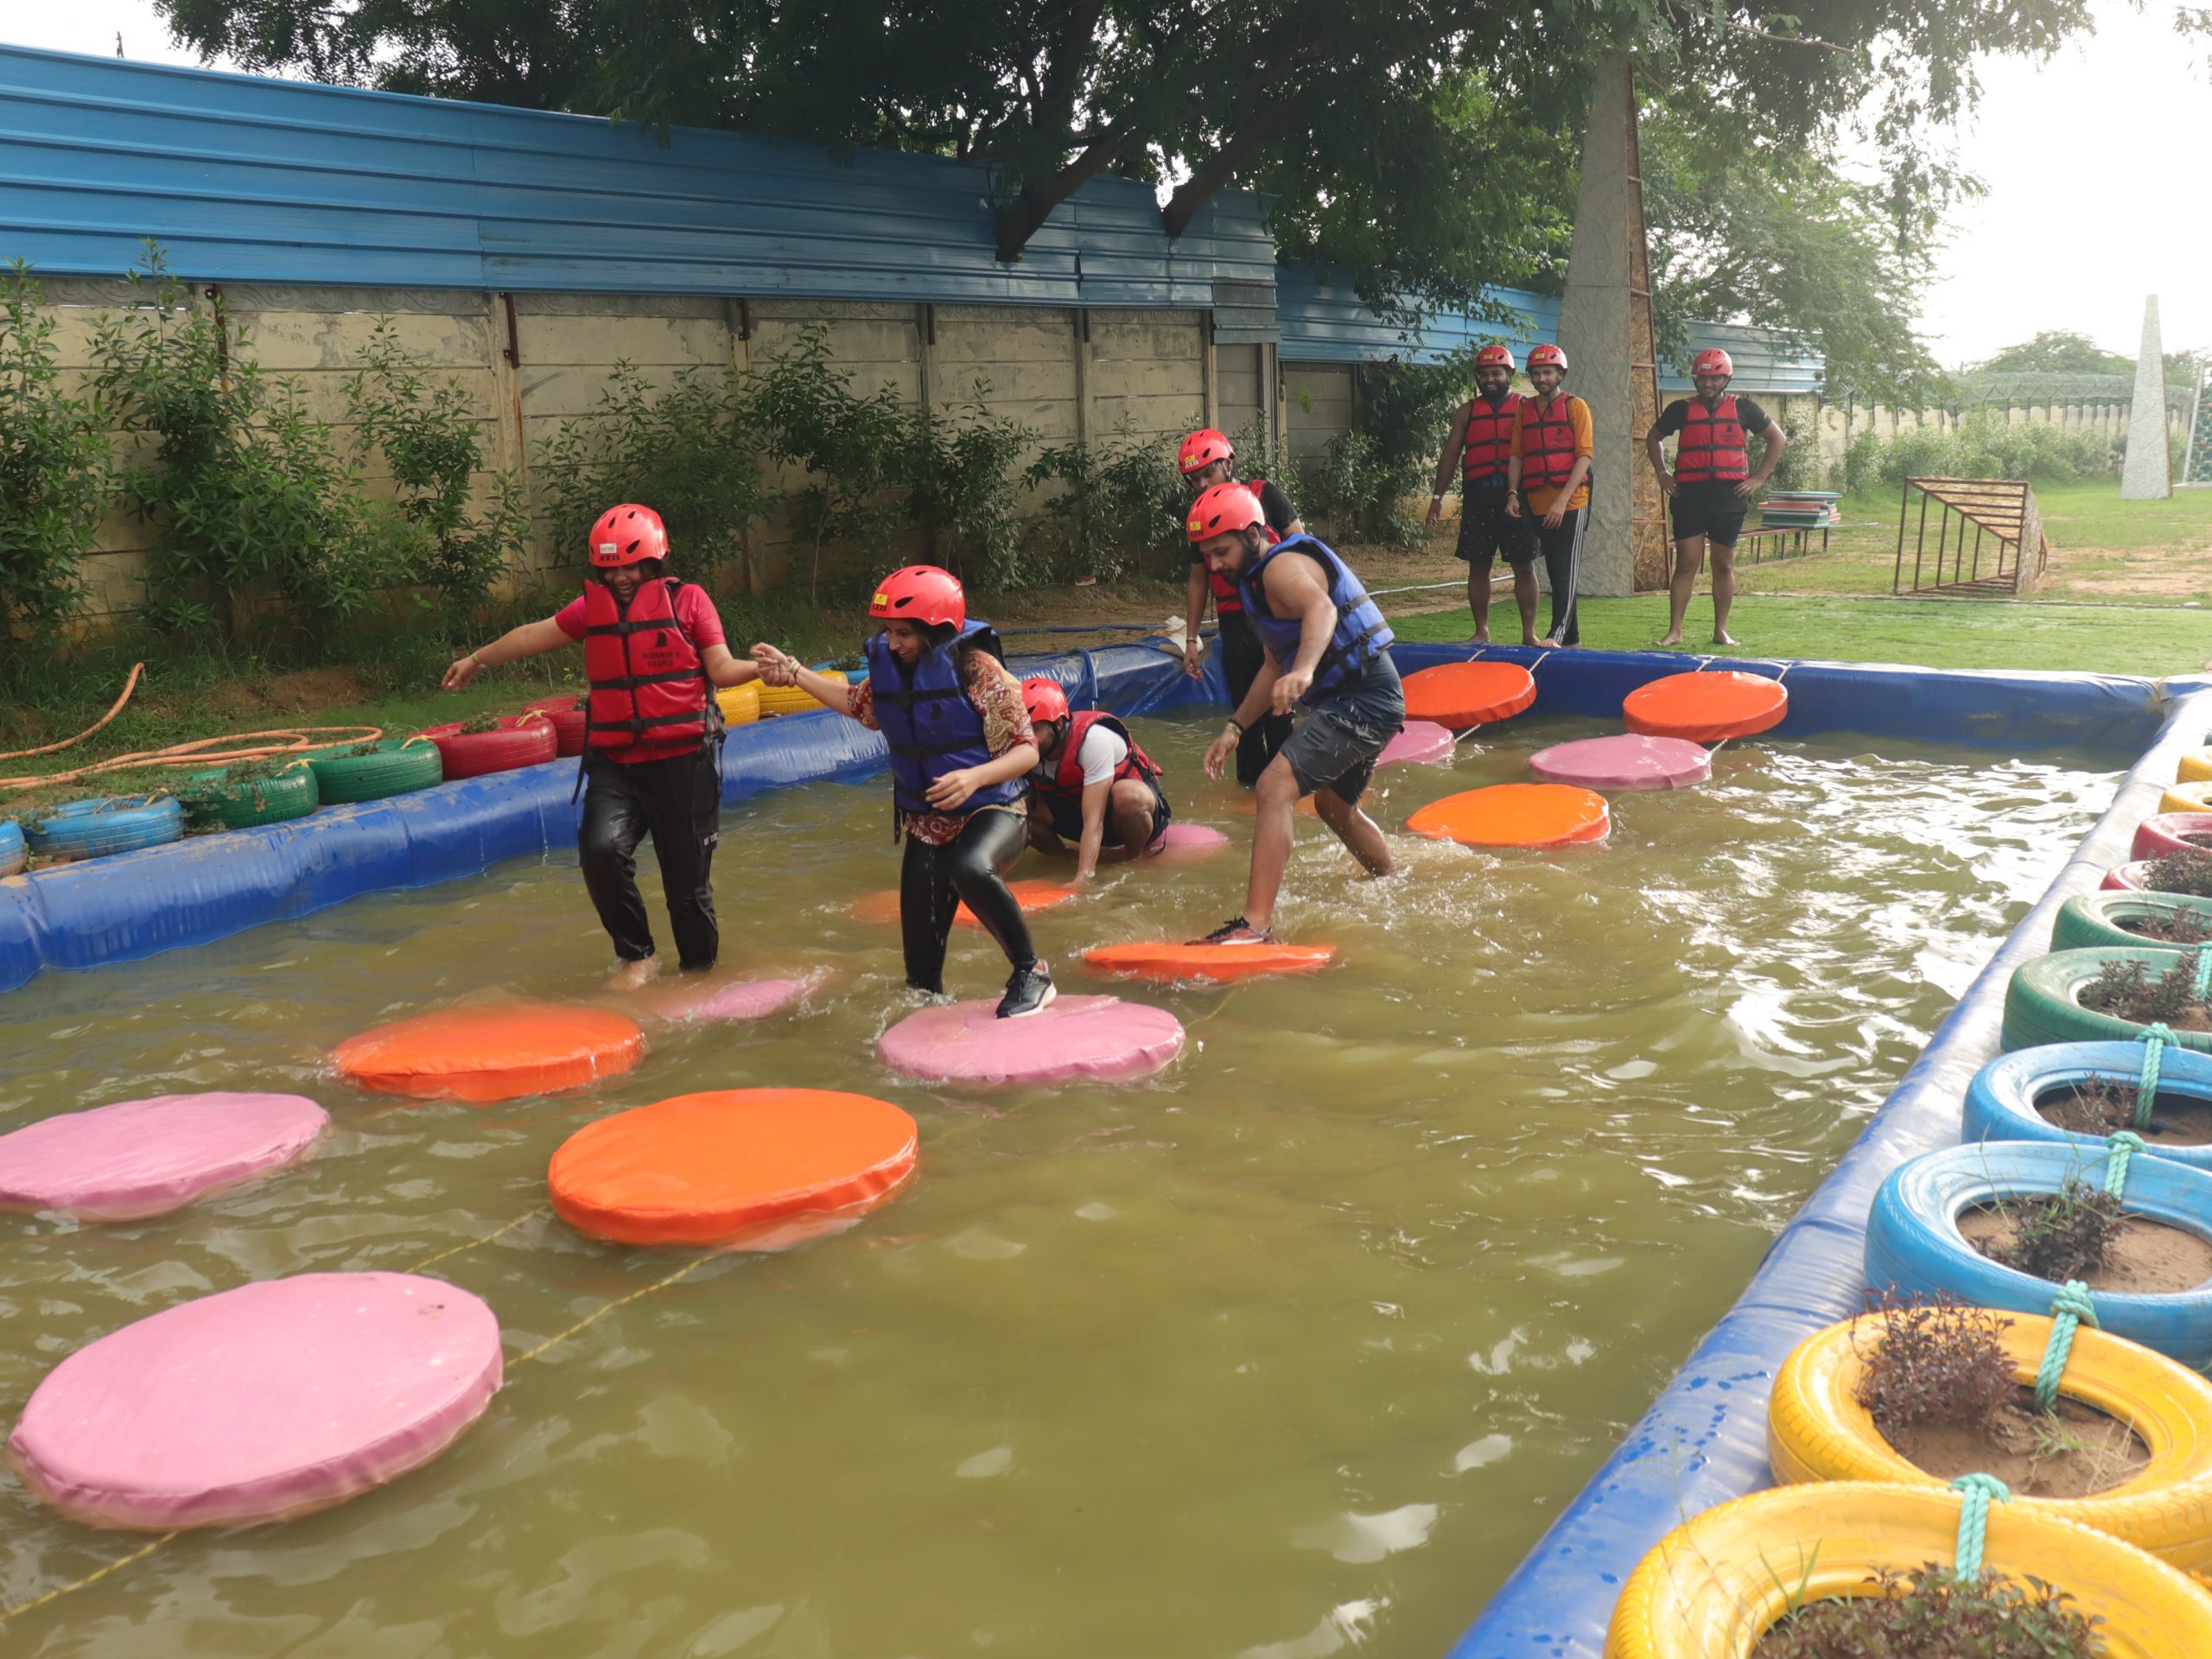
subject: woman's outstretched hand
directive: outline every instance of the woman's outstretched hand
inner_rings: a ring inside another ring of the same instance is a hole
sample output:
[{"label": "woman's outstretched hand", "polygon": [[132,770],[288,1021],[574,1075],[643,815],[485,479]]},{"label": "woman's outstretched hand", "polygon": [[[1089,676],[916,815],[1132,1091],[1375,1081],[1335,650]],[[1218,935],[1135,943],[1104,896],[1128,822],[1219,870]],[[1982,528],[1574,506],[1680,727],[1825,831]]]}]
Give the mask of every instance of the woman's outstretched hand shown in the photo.
[{"label": "woman's outstretched hand", "polygon": [[798,671],[800,665],[796,659],[772,645],[763,642],[753,645],[750,654],[764,681],[771,686],[788,688],[796,685]]}]

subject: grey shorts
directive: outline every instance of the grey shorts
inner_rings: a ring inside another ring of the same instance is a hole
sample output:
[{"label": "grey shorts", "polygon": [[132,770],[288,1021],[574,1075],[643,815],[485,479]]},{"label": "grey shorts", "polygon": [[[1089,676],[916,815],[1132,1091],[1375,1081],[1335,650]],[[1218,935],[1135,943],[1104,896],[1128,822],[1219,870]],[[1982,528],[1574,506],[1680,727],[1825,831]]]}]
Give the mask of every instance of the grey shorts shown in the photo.
[{"label": "grey shorts", "polygon": [[1326,789],[1346,804],[1356,804],[1367,788],[1381,751],[1404,725],[1404,702],[1400,677],[1386,653],[1371,661],[1361,678],[1313,703],[1278,753],[1289,763],[1301,796]]}]

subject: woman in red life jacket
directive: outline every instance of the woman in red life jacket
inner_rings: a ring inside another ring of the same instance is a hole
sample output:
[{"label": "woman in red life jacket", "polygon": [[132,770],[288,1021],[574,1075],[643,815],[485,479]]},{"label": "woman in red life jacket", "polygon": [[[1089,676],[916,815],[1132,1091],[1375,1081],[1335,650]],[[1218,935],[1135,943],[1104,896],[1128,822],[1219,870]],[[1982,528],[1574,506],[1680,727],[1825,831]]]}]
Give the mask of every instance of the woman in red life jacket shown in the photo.
[{"label": "woman in red life jacket", "polygon": [[1456,469],[1461,478],[1462,504],[1456,556],[1468,565],[1467,592],[1474,630],[1466,643],[1487,645],[1494,560],[1502,556],[1510,566],[1524,638],[1533,636],[1538,595],[1534,568],[1535,548],[1523,520],[1506,511],[1512,441],[1521,399],[1510,388],[1516,365],[1510,349],[1501,343],[1482,346],[1474,360],[1478,395],[1460,408],[1440,454],[1426,523],[1433,529],[1440,520],[1445,493]]},{"label": "woman in red life jacket", "polygon": [[1160,772],[1118,717],[1095,710],[1071,711],[1063,687],[1054,681],[1040,677],[1023,681],[1021,690],[1042,761],[1030,779],[1029,836],[1031,845],[1049,855],[1063,855],[1066,840],[1077,841],[1077,881],[1090,880],[1103,854],[1130,857],[1154,851],[1171,823],[1171,810],[1159,784]]},{"label": "woman in red life jacket", "polygon": [[[1208,571],[1204,560],[1194,556],[1190,563],[1185,634],[1185,673],[1196,679],[1205,671],[1199,632],[1210,592],[1217,620],[1223,670],[1231,707],[1239,704],[1265,662],[1265,653],[1248,620],[1234,583]],[[1217,429],[1201,429],[1188,434],[1179,447],[1178,464],[1192,499],[1217,485],[1236,481],[1236,454],[1229,439]],[[1289,718],[1268,714],[1246,733],[1236,752],[1236,777],[1243,788],[1251,789],[1293,728]],[[1303,532],[1294,505],[1279,486],[1256,478],[1244,483],[1260,501],[1268,531],[1277,540]]]},{"label": "woman in red life jacket", "polygon": [[755,645],[753,658],[772,683],[798,685],[826,706],[882,733],[889,747],[896,830],[906,838],[900,880],[900,918],[907,984],[919,992],[940,995],[950,928],[963,901],[1004,951],[1013,969],[997,1016],[1012,1019],[1040,1013],[1057,995],[1048,969],[1038,957],[1021,909],[1003,879],[1027,842],[1027,777],[1039,760],[1020,683],[1003,665],[994,631],[967,616],[963,588],[956,577],[935,566],[912,566],[891,574],[878,585],[869,611],[885,627],[867,641],[869,677],[857,685],[810,671],[771,645]]},{"label": "woman in red life jacket", "polygon": [[635,875],[635,849],[650,835],[661,868],[669,915],[683,970],[713,968],[720,947],[709,866],[718,840],[721,795],[716,747],[721,732],[712,688],[740,685],[760,677],[753,662],[731,654],[715,607],[702,588],[667,576],[668,540],[663,521],[651,508],[627,503],[607,510],[594,525],[588,542],[590,574],[582,594],[551,618],[522,626],[451,664],[442,682],[447,690],[466,687],[478,671],[582,642],[590,687],[579,842],[584,883],[620,959],[611,984],[625,990],[642,986],[660,963]]},{"label": "woman in red life jacket", "polygon": [[[1646,436],[1645,449],[1663,493],[1669,497],[1676,558],[1671,583],[1669,629],[1656,644],[1665,647],[1680,644],[1696,579],[1711,547],[1715,645],[1735,646],[1726,626],[1733,599],[1733,557],[1751,498],[1764,485],[1787,445],[1780,426],[1753,400],[1727,391],[1733,365],[1726,351],[1710,347],[1698,353],[1692,366],[1695,397],[1668,404]],[[1679,434],[1675,470],[1669,472],[1662,443],[1671,434]],[[1761,438],[1762,454],[1755,470],[1749,462],[1748,437],[1755,434]]]}]

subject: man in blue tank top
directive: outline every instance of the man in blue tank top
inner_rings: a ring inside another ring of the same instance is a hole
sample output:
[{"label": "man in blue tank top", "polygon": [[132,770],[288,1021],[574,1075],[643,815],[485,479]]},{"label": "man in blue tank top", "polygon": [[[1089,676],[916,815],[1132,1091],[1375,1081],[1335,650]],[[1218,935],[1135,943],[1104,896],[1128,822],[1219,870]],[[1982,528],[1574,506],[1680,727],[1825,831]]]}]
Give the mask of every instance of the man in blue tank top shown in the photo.
[{"label": "man in blue tank top", "polygon": [[1266,651],[1266,661],[1234,715],[1204,757],[1208,777],[1218,780],[1247,728],[1265,715],[1307,711],[1256,782],[1255,835],[1245,910],[1197,944],[1270,944],[1273,912],[1294,838],[1293,813],[1300,798],[1313,793],[1318,814],[1372,875],[1392,874],[1395,866],[1383,833],[1358,807],[1381,751],[1404,723],[1403,689],[1388,652],[1394,635],[1361,582],[1333,550],[1311,535],[1296,535],[1270,544],[1262,504],[1245,486],[1230,482],[1205,491],[1192,507],[1186,534],[1211,570],[1236,582],[1251,626]]}]

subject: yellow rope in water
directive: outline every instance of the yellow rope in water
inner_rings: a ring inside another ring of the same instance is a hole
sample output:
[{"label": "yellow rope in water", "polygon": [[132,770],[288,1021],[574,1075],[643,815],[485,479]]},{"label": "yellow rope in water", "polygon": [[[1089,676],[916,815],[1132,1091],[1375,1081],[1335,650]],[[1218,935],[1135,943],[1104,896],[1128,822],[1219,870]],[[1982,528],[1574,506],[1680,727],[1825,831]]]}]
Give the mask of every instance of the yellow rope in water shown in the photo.
[{"label": "yellow rope in water", "polygon": [[26,1602],[0,1611],[0,1624],[46,1605],[74,1592],[89,1586],[156,1552],[180,1535],[174,1530],[157,1536],[130,1554],[111,1561],[76,1581],[45,1593]]},{"label": "yellow rope in water", "polygon": [[601,1318],[642,1298],[675,1285],[715,1257],[715,1252],[707,1252],[658,1280],[605,1304],[569,1327],[520,1354],[508,1363],[510,1370],[535,1358],[584,1331]]},{"label": "yellow rope in water", "polygon": [[404,1269],[407,1273],[418,1273],[436,1263],[494,1241],[528,1222],[550,1213],[550,1206],[542,1206],[513,1218],[488,1234],[447,1249]]}]

